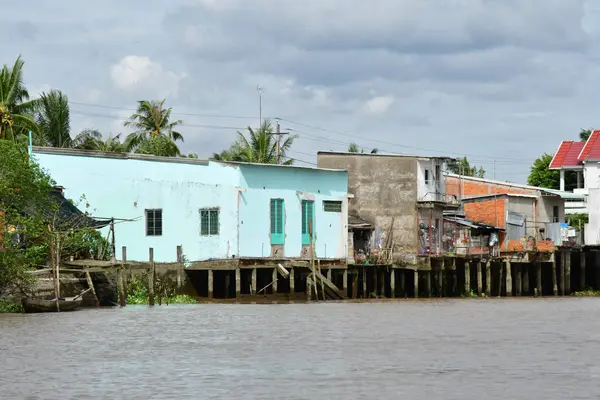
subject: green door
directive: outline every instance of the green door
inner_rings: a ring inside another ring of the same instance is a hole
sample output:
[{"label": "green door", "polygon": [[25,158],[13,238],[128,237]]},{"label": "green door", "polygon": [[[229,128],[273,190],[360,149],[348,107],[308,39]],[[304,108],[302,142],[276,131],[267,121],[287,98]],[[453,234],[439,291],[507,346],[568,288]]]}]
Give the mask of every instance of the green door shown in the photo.
[{"label": "green door", "polygon": [[314,241],[315,235],[315,231],[314,208],[314,201],[310,200],[302,200],[302,245],[310,245],[309,221],[312,221],[312,235]]},{"label": "green door", "polygon": [[271,199],[270,206],[271,230],[271,245],[283,245],[285,241],[284,222],[284,199]]}]

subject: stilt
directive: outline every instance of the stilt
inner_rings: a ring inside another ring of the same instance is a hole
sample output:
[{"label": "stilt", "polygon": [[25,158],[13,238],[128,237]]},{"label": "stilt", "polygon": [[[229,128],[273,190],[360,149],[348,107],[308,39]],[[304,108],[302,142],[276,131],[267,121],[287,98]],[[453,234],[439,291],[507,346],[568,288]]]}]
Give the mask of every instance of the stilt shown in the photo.
[{"label": "stilt", "polygon": [[565,261],[565,274],[564,291],[563,295],[570,295],[571,291],[571,263],[572,253],[570,249],[565,252],[566,263]]},{"label": "stilt", "polygon": [[426,271],[426,285],[427,295],[430,299],[432,296],[432,287],[431,283],[432,275],[432,271],[430,270],[428,271]]},{"label": "stilt", "polygon": [[178,245],[176,249],[177,263],[178,263],[177,268],[177,289],[179,290],[183,287],[184,275],[184,269],[185,267],[183,263],[183,259],[182,246]]},{"label": "stilt", "polygon": [[86,268],[85,273],[86,279],[88,286],[91,290],[95,303],[96,307],[99,307],[100,305],[98,297],[93,284],[89,270],[89,269]]},{"label": "stilt", "polygon": [[[538,297],[543,295],[542,274],[542,265],[541,261],[536,261],[536,285],[537,293]],[[555,261],[552,262],[555,263]],[[554,270],[555,272],[555,267]]]},{"label": "stilt", "polygon": [[486,288],[485,292],[487,297],[491,296],[492,281],[491,266],[491,262],[489,259],[486,264]]},{"label": "stilt", "polygon": [[118,270],[118,275],[117,280],[119,296],[119,302],[121,307],[126,307],[126,300],[127,296],[125,286],[124,272],[127,261],[127,255],[126,248],[124,245],[122,248],[122,258],[121,265]]},{"label": "stilt", "polygon": [[241,272],[240,268],[236,268],[235,273],[236,294],[236,299],[241,299]]},{"label": "stilt", "polygon": [[478,296],[482,296],[483,292],[482,266],[480,260],[478,260],[476,265],[477,271],[477,292]]},{"label": "stilt", "polygon": [[148,273],[148,286],[149,304],[150,306],[154,306],[155,301],[154,296],[154,286],[155,266],[154,259],[153,254],[154,256],[153,248],[149,248],[149,255],[150,267]]},{"label": "stilt", "polygon": [[531,295],[529,285],[530,287],[529,274],[529,268],[530,268],[529,264],[525,264],[523,265],[522,266],[522,278],[523,282],[522,284],[522,288],[524,294],[529,295]]},{"label": "stilt", "polygon": [[471,290],[470,281],[470,262],[466,260],[464,268],[464,275],[465,273],[464,280],[464,291],[466,295],[470,295]]},{"label": "stilt", "polygon": [[349,270],[345,269],[343,271],[343,276],[342,289],[344,293],[344,297],[347,298],[348,288],[348,271]]},{"label": "stilt", "polygon": [[225,298],[227,298],[231,295],[228,294],[230,293],[231,279],[229,272],[228,270],[225,277]]},{"label": "stilt", "polygon": [[439,271],[438,272],[438,293],[439,297],[443,297],[443,276],[445,268],[445,264],[444,260],[442,260]]},{"label": "stilt", "polygon": [[566,252],[561,251],[559,254],[560,254],[561,260],[560,277],[559,292],[562,297],[565,293],[565,283],[566,257]]},{"label": "stilt", "polygon": [[450,297],[456,296],[458,293],[458,284],[457,273],[456,262],[456,258],[452,258],[451,275],[452,273],[452,290],[449,296]]},{"label": "stilt", "polygon": [[257,289],[257,269],[255,268],[252,269],[251,284],[251,293],[252,295],[256,295]]},{"label": "stilt", "polygon": [[415,269],[414,272],[414,298],[418,298],[419,296],[419,279],[418,270]]},{"label": "stilt", "polygon": [[556,265],[556,261],[553,261],[552,264],[552,278],[553,294],[554,296],[558,296],[558,290]]},{"label": "stilt", "polygon": [[307,301],[311,301],[312,299],[312,291],[314,284],[312,281],[312,272],[307,279],[306,282],[306,289]]},{"label": "stilt", "polygon": [[521,272],[523,265],[524,264],[516,264],[515,267],[516,288],[516,296],[520,297],[521,295],[522,297],[522,276]]},{"label": "stilt", "polygon": [[357,299],[358,297],[358,282],[359,274],[358,270],[355,270],[355,273],[352,274],[352,297],[353,299]]},{"label": "stilt", "polygon": [[376,266],[374,269],[373,267],[373,291],[376,299],[378,296],[378,271]]},{"label": "stilt", "polygon": [[405,297],[407,297],[406,284],[406,271],[405,269],[401,269],[399,272],[400,276],[400,296]]},{"label": "stilt", "polygon": [[277,268],[273,268],[272,277],[272,283],[273,281],[272,288],[272,294],[275,295],[277,294],[278,288],[278,275]]},{"label": "stilt", "polygon": [[503,284],[503,266],[504,262],[501,261],[499,264],[499,270],[498,289],[498,295],[496,296],[501,297],[502,295],[502,289],[501,291]]},{"label": "stilt", "polygon": [[290,296],[292,296],[295,292],[295,281],[294,268],[290,268],[289,273],[289,278]]},{"label": "stilt", "polygon": [[208,298],[211,299],[213,298],[213,286],[214,282],[213,271],[214,270],[210,269],[208,271],[208,280],[207,278],[208,284]]},{"label": "stilt", "polygon": [[329,268],[328,267],[326,276],[329,281],[332,281],[332,270],[333,269]]},{"label": "stilt", "polygon": [[390,296],[391,298],[395,298],[396,285],[395,284],[395,278],[396,270],[393,268],[391,268],[390,271]]},{"label": "stilt", "polygon": [[382,297],[386,297],[386,282],[385,278],[386,274],[385,268],[380,271],[380,280],[379,278],[380,286],[380,296]]},{"label": "stilt", "polygon": [[580,290],[583,291],[586,289],[586,255],[587,253],[583,250],[581,250],[580,257]]},{"label": "stilt", "polygon": [[362,267],[363,281],[363,298],[366,299],[368,298],[367,287],[367,274],[366,267],[364,266]]},{"label": "stilt", "polygon": [[511,298],[512,294],[512,276],[511,263],[507,258],[505,269],[506,269],[505,274],[506,272],[506,296]]}]

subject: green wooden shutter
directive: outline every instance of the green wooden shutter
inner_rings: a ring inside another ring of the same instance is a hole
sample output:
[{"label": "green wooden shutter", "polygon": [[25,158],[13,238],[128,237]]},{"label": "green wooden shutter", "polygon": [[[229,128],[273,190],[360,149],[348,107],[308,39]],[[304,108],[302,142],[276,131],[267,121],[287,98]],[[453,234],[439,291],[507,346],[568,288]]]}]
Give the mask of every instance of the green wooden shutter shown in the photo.
[{"label": "green wooden shutter", "polygon": [[283,245],[285,241],[284,222],[284,203],[283,199],[271,199],[270,207],[271,227],[271,244],[278,245]]},{"label": "green wooden shutter", "polygon": [[302,200],[302,245],[310,245],[309,225],[309,221],[312,221],[312,228],[313,238],[314,240],[315,234],[314,207],[314,201],[308,200]]}]

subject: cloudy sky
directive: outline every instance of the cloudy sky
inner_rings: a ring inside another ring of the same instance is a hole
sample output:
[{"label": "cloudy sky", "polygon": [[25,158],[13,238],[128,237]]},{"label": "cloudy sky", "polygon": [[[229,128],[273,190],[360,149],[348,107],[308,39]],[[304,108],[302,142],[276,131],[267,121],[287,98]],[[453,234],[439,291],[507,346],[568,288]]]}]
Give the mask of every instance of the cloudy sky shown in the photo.
[{"label": "cloudy sky", "polygon": [[68,0],[38,0],[34,2],[12,2],[2,5],[3,13],[14,16],[0,25],[2,63],[11,64],[20,53],[26,61],[25,79],[32,95],[51,88],[63,89],[71,101],[73,133],[85,128],[96,128],[107,134],[128,133],[121,125],[140,99],[165,99],[183,121],[184,150],[206,156],[226,148],[235,137],[237,129],[259,124],[258,84],[263,88],[262,117],[281,118],[282,130],[299,135],[291,155],[303,162],[315,163],[317,150],[344,151],[352,140],[368,150],[374,147],[393,153],[459,156],[464,155],[488,171],[488,176],[506,180],[524,183],[531,162],[543,152],[553,153],[561,139],[576,139],[580,128],[599,126],[597,93],[600,81],[600,0],[329,0],[106,0],[99,2]]}]

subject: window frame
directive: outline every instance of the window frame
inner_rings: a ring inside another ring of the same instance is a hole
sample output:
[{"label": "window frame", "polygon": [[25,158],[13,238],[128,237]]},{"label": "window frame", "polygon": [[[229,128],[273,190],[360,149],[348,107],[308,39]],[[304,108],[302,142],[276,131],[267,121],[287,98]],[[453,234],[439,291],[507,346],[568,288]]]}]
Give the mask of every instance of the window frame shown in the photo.
[{"label": "window frame", "polygon": [[310,207],[312,226],[312,237],[314,243],[315,235],[315,204],[314,200],[301,200],[301,223],[302,241],[302,245],[310,245],[310,239],[309,224],[308,213],[307,211],[305,215],[305,210],[309,210],[309,208],[305,208],[305,206]]},{"label": "window frame", "polygon": [[[324,212],[336,213],[340,213],[343,212],[343,201],[339,200],[323,200],[322,203],[322,207]],[[327,210],[327,205],[331,206],[334,205],[339,205],[339,210],[335,209],[336,210],[328,209]]]},{"label": "window frame", "polygon": [[[207,207],[199,209],[200,227],[199,232],[201,236],[205,237],[216,236],[220,235],[220,207]],[[206,232],[203,231],[203,213],[207,213],[207,221]],[[216,213],[216,227],[211,225],[211,224]],[[214,230],[210,228],[216,228]]]},{"label": "window frame", "polygon": [[[163,236],[163,208],[154,208],[152,209],[145,209],[145,235],[148,237],[156,237]],[[156,216],[157,212],[160,213],[160,232],[157,234],[156,222],[157,220]],[[152,233],[150,230],[150,213],[152,213]]]},{"label": "window frame", "polygon": [[[269,204],[270,237],[271,241],[271,245],[285,245],[285,202],[283,198],[271,198]],[[279,212],[281,223],[281,232],[278,232],[277,219],[276,217],[274,221],[274,215]]]}]

